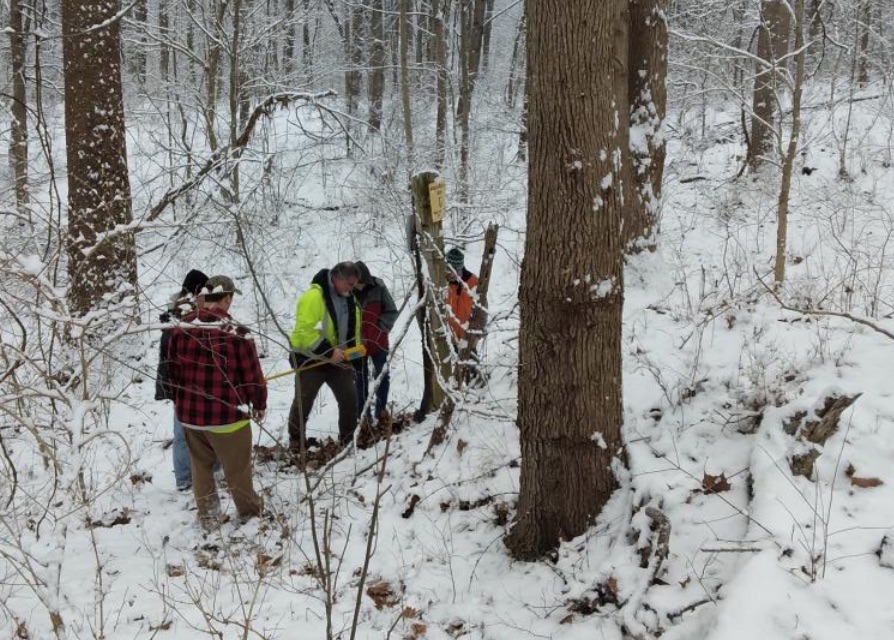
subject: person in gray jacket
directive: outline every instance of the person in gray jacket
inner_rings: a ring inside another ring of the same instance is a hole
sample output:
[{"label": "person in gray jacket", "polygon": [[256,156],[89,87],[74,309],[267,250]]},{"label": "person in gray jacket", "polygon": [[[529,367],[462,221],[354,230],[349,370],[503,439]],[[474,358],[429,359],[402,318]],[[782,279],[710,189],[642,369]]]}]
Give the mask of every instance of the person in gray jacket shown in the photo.
[{"label": "person in gray jacket", "polygon": [[[368,267],[361,260],[356,263],[360,277],[355,287],[356,295],[362,310],[361,336],[368,355],[358,363],[358,374],[356,378],[358,403],[358,411],[362,410],[370,391],[370,363],[374,373],[373,380],[377,379],[387,365],[389,350],[389,334],[395,323],[399,314],[393,299],[384,282],[379,278],[372,276]],[[387,406],[390,383],[390,374],[386,371],[376,391],[375,408],[375,416],[379,421],[388,417]]]}]

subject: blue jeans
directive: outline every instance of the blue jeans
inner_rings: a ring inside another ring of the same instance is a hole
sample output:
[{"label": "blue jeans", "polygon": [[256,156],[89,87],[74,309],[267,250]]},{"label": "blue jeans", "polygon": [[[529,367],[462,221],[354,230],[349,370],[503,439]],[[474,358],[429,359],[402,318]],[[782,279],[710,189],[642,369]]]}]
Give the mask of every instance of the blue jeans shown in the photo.
[{"label": "blue jeans", "polygon": [[[358,412],[362,409],[369,394],[370,385],[380,374],[386,365],[389,353],[387,349],[382,349],[363,359],[356,377],[358,404]],[[386,372],[376,391],[375,414],[378,418],[387,407],[390,384],[390,373]],[[370,378],[370,360],[375,374]]]},{"label": "blue jeans", "polygon": [[187,447],[183,425],[177,418],[175,413],[173,423],[173,462],[176,485],[178,489],[184,489],[189,488],[192,484],[192,478],[189,451]]}]

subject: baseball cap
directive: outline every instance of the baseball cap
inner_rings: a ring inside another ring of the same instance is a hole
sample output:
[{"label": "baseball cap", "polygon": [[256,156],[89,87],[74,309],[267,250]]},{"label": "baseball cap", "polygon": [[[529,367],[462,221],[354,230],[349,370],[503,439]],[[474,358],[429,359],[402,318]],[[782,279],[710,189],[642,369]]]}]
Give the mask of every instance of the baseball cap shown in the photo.
[{"label": "baseball cap", "polygon": [[243,293],[239,289],[235,287],[233,280],[230,277],[222,275],[216,275],[209,278],[203,289],[202,293],[206,295],[233,293]]}]

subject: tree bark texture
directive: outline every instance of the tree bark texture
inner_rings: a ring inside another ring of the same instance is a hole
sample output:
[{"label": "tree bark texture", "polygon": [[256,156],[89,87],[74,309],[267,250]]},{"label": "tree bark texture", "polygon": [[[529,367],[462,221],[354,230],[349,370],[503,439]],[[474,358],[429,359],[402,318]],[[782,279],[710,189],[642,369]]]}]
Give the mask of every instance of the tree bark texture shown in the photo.
[{"label": "tree bark texture", "polygon": [[131,57],[132,73],[134,77],[141,86],[145,84],[147,77],[147,43],[146,32],[149,28],[149,23],[148,4],[147,0],[138,0],[134,5],[131,11],[131,18],[136,28],[134,33],[135,45],[132,49]]},{"label": "tree bark texture", "polygon": [[345,93],[347,113],[351,116],[356,116],[359,98],[362,87],[362,74],[361,70],[362,60],[362,29],[363,23],[362,8],[357,5],[349,5],[345,21],[345,54],[346,60],[345,83]]},{"label": "tree bark texture", "polygon": [[[157,23],[159,32],[163,38],[169,37],[170,23],[169,8],[167,0],[160,0],[158,4]],[[162,80],[167,80],[169,76],[171,65],[171,46],[165,42],[160,45],[159,58],[159,74]]]},{"label": "tree bark texture", "polygon": [[371,0],[369,11],[370,44],[369,49],[370,54],[368,91],[369,95],[369,113],[368,120],[371,130],[380,131],[382,123],[386,57],[385,46],[384,23],[384,0]]},{"label": "tree bark texture", "polygon": [[9,150],[9,155],[15,190],[16,205],[21,208],[27,207],[30,200],[28,186],[28,152],[26,62],[27,45],[25,37],[26,23],[21,0],[10,0],[9,11],[9,29],[12,83],[12,98],[10,107],[11,117],[11,132]]},{"label": "tree bark texture", "polygon": [[527,120],[529,147],[527,230],[520,288],[519,415],[522,460],[518,512],[505,544],[516,557],[532,560],[585,531],[604,506],[617,484],[612,466],[624,457],[621,440],[621,329],[623,294],[620,181],[624,143],[617,113],[628,104],[616,76],[617,31],[628,0],[527,0]]},{"label": "tree bark texture", "polygon": [[761,7],[761,23],[758,30],[758,44],[756,68],[753,93],[752,122],[749,156],[749,164],[753,172],[764,163],[767,155],[774,149],[775,134],[774,126],[778,104],[777,92],[783,88],[779,69],[788,52],[791,24],[791,15],[785,0],[763,0]]},{"label": "tree bark texture", "polygon": [[210,34],[206,34],[205,87],[206,92],[205,103],[203,107],[206,129],[206,135],[210,149],[213,153],[219,147],[216,128],[216,105],[219,95],[221,48],[221,44],[226,38],[224,27],[227,3],[219,0],[213,3],[214,17],[214,23],[211,27]]},{"label": "tree bark texture", "polygon": [[482,50],[481,65],[480,65],[482,72],[486,73],[489,65],[491,47],[493,18],[494,10],[495,0],[486,0],[486,8],[484,16]]},{"label": "tree bark texture", "polygon": [[804,32],[805,0],[795,0],[795,49],[796,53],[795,62],[796,66],[793,91],[792,108],[792,124],[788,144],[784,153],[778,205],[776,255],[774,263],[774,279],[777,290],[781,288],[785,278],[786,267],[788,211],[793,170],[800,134],[802,97],[805,69]]},{"label": "tree bark texture", "polygon": [[297,37],[296,12],[295,0],[284,0],[284,11],[286,15],[287,24],[284,37],[283,48],[283,68],[285,71],[288,78],[295,68],[295,45]]},{"label": "tree bark texture", "polygon": [[413,138],[412,115],[410,100],[409,59],[410,21],[409,14],[409,0],[399,0],[399,26],[400,44],[399,48],[400,66],[401,101],[402,107],[405,143],[411,156],[413,152]]},{"label": "tree bark texture", "polygon": [[858,62],[857,85],[864,88],[869,82],[870,35],[872,15],[872,5],[871,0],[861,0],[859,7],[858,18]]},{"label": "tree bark texture", "polygon": [[435,164],[438,169],[442,169],[445,161],[448,101],[447,103],[448,61],[446,26],[450,9],[450,0],[434,0],[432,4],[435,45],[436,83],[436,153]]},{"label": "tree bark texture", "polygon": [[313,54],[310,27],[310,11],[309,0],[303,0],[302,43],[302,65],[307,83],[312,84],[314,76],[312,71],[313,63]]},{"label": "tree bark texture", "polygon": [[70,281],[69,300],[74,312],[82,314],[99,307],[107,294],[117,298],[136,285],[137,270],[134,233],[124,229],[132,222],[121,77],[120,22],[111,19],[120,10],[117,0],[64,0],[62,4],[66,140],[68,175],[68,270]]},{"label": "tree bark texture", "polygon": [[629,219],[625,221],[625,235],[630,239],[648,236],[658,216],[666,152],[662,129],[667,105],[668,36],[666,16],[667,0],[631,0],[630,7],[628,58],[628,92],[630,103],[630,127],[631,173],[634,189],[634,197],[629,209]]},{"label": "tree bark texture", "polygon": [[486,0],[461,0],[460,9],[461,28],[460,39],[460,91],[457,109],[457,119],[460,130],[460,161],[458,183],[459,198],[463,202],[468,202],[469,184],[469,159],[471,143],[470,121],[472,96],[474,91],[480,64],[483,38],[483,28]]},{"label": "tree bark texture", "polygon": [[514,109],[516,96],[518,92],[518,86],[522,80],[519,76],[518,68],[520,55],[523,55],[524,42],[525,20],[524,14],[522,14],[519,19],[513,44],[512,53],[510,58],[508,78],[505,93],[505,104],[510,109]]}]

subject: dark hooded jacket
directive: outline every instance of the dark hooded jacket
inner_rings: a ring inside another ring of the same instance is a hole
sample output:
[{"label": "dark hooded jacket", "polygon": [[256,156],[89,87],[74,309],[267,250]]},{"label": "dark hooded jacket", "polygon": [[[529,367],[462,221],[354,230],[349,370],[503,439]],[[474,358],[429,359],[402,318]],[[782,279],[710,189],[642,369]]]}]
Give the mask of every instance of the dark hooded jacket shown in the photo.
[{"label": "dark hooded jacket", "polygon": [[[199,270],[193,269],[188,272],[183,281],[180,292],[171,298],[166,311],[160,315],[160,322],[167,324],[193,312],[196,306],[195,295],[199,293],[208,280],[208,276]],[[173,400],[174,396],[170,383],[170,371],[168,357],[168,351],[171,334],[171,329],[164,329],[162,333],[159,346],[159,356],[155,382],[155,400]]]},{"label": "dark hooded jacket", "polygon": [[399,314],[398,310],[390,293],[382,280],[372,276],[367,266],[361,260],[355,263],[360,273],[360,280],[365,286],[364,290],[356,293],[362,309],[362,340],[368,355],[372,355],[380,350],[389,348],[389,340],[388,335],[393,328]]}]

